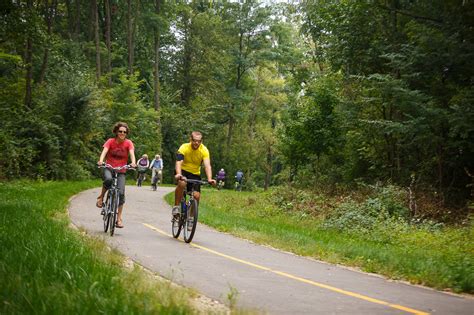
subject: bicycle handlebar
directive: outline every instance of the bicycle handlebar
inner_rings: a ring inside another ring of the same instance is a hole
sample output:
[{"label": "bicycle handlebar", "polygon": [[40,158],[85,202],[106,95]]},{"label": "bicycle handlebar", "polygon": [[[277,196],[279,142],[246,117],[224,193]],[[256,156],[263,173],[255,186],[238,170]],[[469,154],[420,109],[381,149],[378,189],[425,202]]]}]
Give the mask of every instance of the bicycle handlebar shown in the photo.
[{"label": "bicycle handlebar", "polygon": [[98,165],[98,168],[106,168],[111,169],[115,171],[124,170],[122,169],[131,170],[137,170],[131,166],[127,164],[127,165],[122,166],[118,167],[113,167],[112,165],[105,163],[101,164],[103,165]]},{"label": "bicycle handlebar", "polygon": [[209,184],[208,181],[199,180],[189,179],[186,178],[186,179],[182,177],[182,181],[183,180],[190,183],[195,184],[203,185],[207,185]]}]

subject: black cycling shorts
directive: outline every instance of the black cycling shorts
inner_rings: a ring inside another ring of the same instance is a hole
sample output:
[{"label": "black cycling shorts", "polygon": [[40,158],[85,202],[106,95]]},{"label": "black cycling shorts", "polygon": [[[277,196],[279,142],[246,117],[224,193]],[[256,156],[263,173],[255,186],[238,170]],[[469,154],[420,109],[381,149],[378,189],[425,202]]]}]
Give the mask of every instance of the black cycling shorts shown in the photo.
[{"label": "black cycling shorts", "polygon": [[[182,176],[186,177],[188,179],[198,180],[202,180],[200,175],[196,175],[192,173],[188,172],[184,170],[182,170]],[[187,191],[191,191],[193,183],[187,183]],[[200,189],[201,185],[196,185],[194,190],[200,192]]]}]

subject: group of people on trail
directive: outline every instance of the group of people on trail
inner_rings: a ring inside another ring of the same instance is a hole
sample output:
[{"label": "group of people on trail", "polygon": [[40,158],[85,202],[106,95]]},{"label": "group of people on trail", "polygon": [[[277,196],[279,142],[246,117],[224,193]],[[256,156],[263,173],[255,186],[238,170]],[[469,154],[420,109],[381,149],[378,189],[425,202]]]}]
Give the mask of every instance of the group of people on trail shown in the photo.
[{"label": "group of people on trail", "polygon": [[160,156],[159,154],[156,154],[154,159],[150,162],[147,154],[143,154],[141,158],[138,160],[137,164],[139,175],[137,180],[142,176],[144,181],[145,179],[145,174],[149,168],[150,169],[152,170],[152,186],[156,187],[157,183],[162,183],[162,179],[163,161]]},{"label": "group of people on trail", "polygon": [[[179,204],[183,195],[186,184],[186,179],[196,179],[201,180],[201,165],[204,165],[205,173],[209,184],[216,186],[216,181],[212,177],[212,172],[209,149],[202,143],[203,137],[201,132],[197,131],[193,131],[190,136],[190,142],[181,145],[176,154],[175,177],[177,184],[175,191],[175,201],[172,210],[172,215],[179,214]],[[131,132],[127,124],[123,122],[119,122],[114,125],[113,132],[116,137],[108,139],[104,144],[102,152],[99,158],[98,165],[103,166],[104,162],[112,167],[118,167],[126,165],[130,156],[132,168],[140,167],[149,168],[153,170],[152,178],[163,170],[163,162],[159,155],[156,155],[154,159],[149,164],[148,157],[145,153],[137,162],[135,156],[134,143],[126,137]],[[119,191],[119,203],[116,227],[120,228],[124,227],[122,218],[123,206],[125,202],[125,175],[126,169],[117,171],[117,184]],[[104,168],[102,189],[100,195],[97,197],[96,206],[102,209],[105,192],[111,187],[113,182],[112,172],[109,168]],[[198,202],[200,198],[200,187],[196,186],[194,193],[194,197]],[[191,188],[189,183],[187,189]]]},{"label": "group of people on trail", "polygon": [[[217,185],[220,189],[220,187],[224,187],[226,178],[226,173],[223,167],[217,172],[216,177]],[[243,174],[242,170],[239,169],[234,177],[236,182],[235,181],[236,190],[240,190],[241,186],[242,186],[242,182],[244,174]]]}]

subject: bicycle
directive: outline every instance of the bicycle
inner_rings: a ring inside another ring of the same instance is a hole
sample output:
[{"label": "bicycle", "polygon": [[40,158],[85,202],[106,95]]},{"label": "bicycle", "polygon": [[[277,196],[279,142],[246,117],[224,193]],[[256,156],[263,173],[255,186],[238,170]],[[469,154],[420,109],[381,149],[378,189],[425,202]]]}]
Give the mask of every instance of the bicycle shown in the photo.
[{"label": "bicycle", "polygon": [[222,179],[216,179],[217,183],[217,189],[220,190],[224,187],[225,181]]},{"label": "bicycle", "polygon": [[242,183],[240,181],[236,180],[234,185],[235,191],[240,191],[238,192],[242,191]]},{"label": "bicycle", "polygon": [[128,169],[135,170],[130,165],[126,165],[119,167],[114,167],[109,164],[104,164],[99,166],[99,168],[108,168],[112,173],[112,177],[113,179],[111,187],[106,191],[105,200],[103,203],[102,214],[103,212],[103,226],[105,234],[109,229],[110,236],[114,235],[116,221],[118,212],[119,200],[118,175],[118,171],[123,169],[130,170]]},{"label": "bicycle", "polygon": [[[194,196],[195,186],[200,185],[206,185],[209,183],[207,181],[187,179],[185,181],[193,184],[191,190],[187,191],[186,187],[181,200],[180,207],[180,212],[177,216],[172,218],[172,234],[174,238],[178,238],[183,229],[183,238],[186,243],[190,243],[192,240],[195,233],[198,220],[198,203]],[[189,199],[188,201],[186,195],[189,195]]]},{"label": "bicycle", "polygon": [[157,184],[160,183],[161,185],[162,171],[161,169],[156,169],[154,172],[155,174],[152,179],[152,187],[153,191],[156,191],[157,189]]},{"label": "bicycle", "polygon": [[137,185],[139,187],[143,186],[142,185],[142,183],[145,179],[145,176],[147,168],[139,167],[138,170],[139,174],[138,172]]}]

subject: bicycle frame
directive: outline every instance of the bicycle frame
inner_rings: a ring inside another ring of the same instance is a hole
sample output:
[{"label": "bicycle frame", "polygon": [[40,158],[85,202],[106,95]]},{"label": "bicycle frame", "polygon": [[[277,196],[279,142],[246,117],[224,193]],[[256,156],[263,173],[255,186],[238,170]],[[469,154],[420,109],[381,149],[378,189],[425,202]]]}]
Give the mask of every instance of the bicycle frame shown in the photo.
[{"label": "bicycle frame", "polygon": [[103,204],[104,216],[103,214],[104,226],[104,232],[107,232],[109,230],[111,236],[115,235],[114,234],[118,211],[119,203],[118,173],[119,170],[126,169],[133,169],[128,165],[120,167],[114,167],[108,164],[103,165],[98,168],[106,168],[110,170],[112,174],[112,184],[106,193],[106,199]]},{"label": "bicycle frame", "polygon": [[[172,218],[172,227],[173,237],[178,238],[182,229],[183,231],[184,241],[187,243],[191,242],[195,232],[198,220],[198,203],[194,196],[195,185],[205,185],[209,183],[205,181],[186,179],[187,182],[193,184],[191,190],[188,191],[186,187],[181,200],[180,205],[181,211],[178,218]],[[188,200],[187,195],[190,195]],[[193,211],[192,215],[189,214]]]}]

